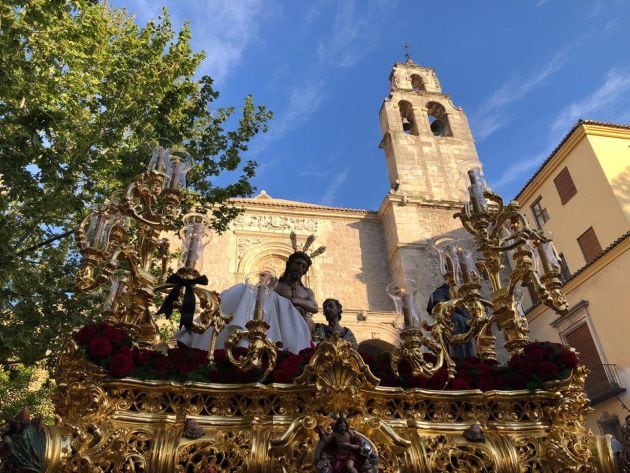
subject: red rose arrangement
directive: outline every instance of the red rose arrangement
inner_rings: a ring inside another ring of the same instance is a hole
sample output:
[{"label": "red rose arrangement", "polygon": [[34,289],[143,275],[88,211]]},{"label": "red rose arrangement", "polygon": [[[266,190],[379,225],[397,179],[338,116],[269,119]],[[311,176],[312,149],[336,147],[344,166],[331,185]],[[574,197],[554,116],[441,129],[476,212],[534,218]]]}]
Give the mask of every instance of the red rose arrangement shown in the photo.
[{"label": "red rose arrangement", "polygon": [[[391,368],[391,353],[384,352],[375,357],[366,353],[361,353],[363,360],[381,381],[379,385],[391,387],[460,390],[475,389],[486,390],[537,389],[545,382],[567,378],[580,363],[574,351],[559,344],[547,342],[532,342],[525,347],[522,354],[511,357],[508,366],[498,366],[496,362],[469,356],[458,363],[456,377],[449,382],[446,367],[441,369],[430,379],[413,375],[410,365],[403,360],[399,366],[399,375],[394,374]],[[122,329],[111,324],[103,323],[83,327],[74,335],[77,342],[85,351],[88,358],[105,369],[114,377],[120,378],[130,376],[142,379],[207,382],[233,384],[259,382],[266,368],[266,359],[261,368],[245,372],[234,366],[228,359],[224,350],[215,350],[213,365],[208,363],[206,351],[180,346],[168,349],[168,353],[132,347],[132,341]],[[301,374],[316,350],[309,348],[295,354],[284,351],[279,352],[276,366],[264,383],[291,383]],[[233,350],[233,356],[238,359],[246,354],[246,349],[238,347]],[[432,354],[424,354],[425,361],[435,363],[436,359]]]},{"label": "red rose arrangement", "polygon": [[84,326],[76,332],[75,338],[79,345],[85,349],[89,360],[108,370],[112,376],[119,377],[124,377],[129,375],[134,371],[135,366],[132,349],[132,341],[123,329],[112,324],[104,322],[99,324]]}]

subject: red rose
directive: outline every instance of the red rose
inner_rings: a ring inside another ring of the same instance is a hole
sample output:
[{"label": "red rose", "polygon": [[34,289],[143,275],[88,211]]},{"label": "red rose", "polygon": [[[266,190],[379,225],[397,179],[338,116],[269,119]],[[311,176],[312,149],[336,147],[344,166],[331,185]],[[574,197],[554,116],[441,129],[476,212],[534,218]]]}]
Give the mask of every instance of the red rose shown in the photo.
[{"label": "red rose", "polygon": [[474,378],[472,374],[470,372],[466,371],[462,371],[457,373],[456,377],[461,379],[465,381],[470,386],[472,386],[474,382]]},{"label": "red rose", "polygon": [[168,348],[168,358],[172,360],[175,365],[186,360],[189,348],[183,348],[178,347],[174,348]]},{"label": "red rose", "polygon": [[198,364],[191,360],[183,360],[175,365],[176,368],[179,374],[184,375],[195,370],[197,368]]},{"label": "red rose", "polygon": [[482,361],[480,367],[494,367],[498,365],[498,361],[496,360],[491,359],[487,359]]},{"label": "red rose", "polygon": [[136,368],[133,362],[133,358],[130,352],[128,353],[118,353],[113,356],[110,369],[110,373],[115,377],[122,378],[127,376]]},{"label": "red rose", "polygon": [[97,336],[97,331],[96,327],[92,325],[82,327],[76,334],[76,339],[83,344],[87,344],[93,337]]},{"label": "red rose", "polygon": [[227,361],[227,356],[224,349],[219,349],[214,351],[214,361],[218,363]]},{"label": "red rose", "polygon": [[545,352],[543,349],[537,348],[527,352],[526,356],[525,354],[525,359],[535,363],[541,361],[545,358]]},{"label": "red rose", "polygon": [[110,325],[106,325],[102,327],[101,333],[103,337],[107,339],[112,343],[116,344],[121,342],[124,338],[124,332],[119,328]]},{"label": "red rose", "polygon": [[462,378],[457,377],[452,380],[451,387],[454,390],[465,390],[470,389],[470,384],[466,380]]},{"label": "red rose", "polygon": [[501,390],[506,390],[511,388],[511,384],[509,380],[506,376],[500,375],[494,381],[493,386],[494,384],[494,389]]},{"label": "red rose", "polygon": [[89,341],[88,348],[88,352],[90,356],[98,359],[102,359],[107,357],[111,354],[112,350],[112,346],[110,342],[105,338],[99,336],[95,336]]},{"label": "red rose", "polygon": [[538,366],[536,371],[539,376],[545,381],[553,379],[559,374],[559,370],[558,366],[554,363],[549,361],[542,361]]},{"label": "red rose", "polygon": [[578,366],[579,364],[579,360],[575,352],[574,352],[566,348],[562,350],[561,355],[560,355],[563,362],[570,368],[574,368]]},{"label": "red rose", "polygon": [[536,370],[536,363],[533,362],[529,360],[526,359],[521,361],[518,365],[518,371],[522,374],[527,377],[531,376]]},{"label": "red rose", "polygon": [[203,364],[207,363],[208,359],[208,352],[204,350],[198,349],[191,349],[190,357],[192,361],[193,361],[197,364]]},{"label": "red rose", "polygon": [[470,356],[464,358],[461,366],[465,369],[473,369],[479,366],[481,362],[480,358]]},{"label": "red rose", "polygon": [[[315,351],[313,348],[305,348],[299,352],[299,355],[303,358],[304,364],[308,364],[313,355]],[[367,364],[369,362],[365,361],[365,357],[364,356],[364,360]],[[361,356],[363,357],[363,353]]]},{"label": "red rose", "polygon": [[142,366],[149,365],[155,353],[150,350],[145,350],[135,349],[132,351],[134,359],[134,363],[138,366]]},{"label": "red rose", "polygon": [[544,349],[545,347],[545,343],[537,341],[530,342],[530,343],[524,347],[524,352],[526,353],[532,350],[537,349]]},{"label": "red rose", "polygon": [[157,370],[160,374],[164,375],[168,373],[171,369],[172,365],[172,360],[167,357],[161,354],[155,354],[152,359],[151,362],[152,367]]},{"label": "red rose", "polygon": [[391,372],[386,372],[379,378],[381,379],[381,383],[379,383],[383,386],[391,387],[398,386],[399,382],[396,376]]},{"label": "red rose", "polygon": [[426,378],[422,376],[412,376],[408,379],[409,387],[414,388],[427,388],[429,380]]},{"label": "red rose", "polygon": [[512,388],[517,389],[525,389],[527,386],[527,378],[523,375],[520,373],[516,372],[512,374],[511,380],[511,384]]},{"label": "red rose", "polygon": [[477,387],[479,390],[484,391],[492,390],[494,386],[493,385],[492,377],[490,376],[481,376],[479,380]]},{"label": "red rose", "polygon": [[522,358],[522,356],[518,355],[513,355],[508,362],[508,366],[513,369],[518,369],[518,367]]},{"label": "red rose", "polygon": [[444,389],[448,381],[448,371],[443,367],[432,377],[429,380],[429,387],[433,389],[437,389],[441,390]]}]

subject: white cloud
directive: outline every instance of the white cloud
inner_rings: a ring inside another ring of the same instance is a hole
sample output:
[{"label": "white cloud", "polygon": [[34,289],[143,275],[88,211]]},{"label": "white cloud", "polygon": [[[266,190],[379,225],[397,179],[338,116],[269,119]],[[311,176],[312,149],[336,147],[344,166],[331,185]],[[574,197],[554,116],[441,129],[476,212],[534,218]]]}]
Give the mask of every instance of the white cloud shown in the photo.
[{"label": "white cloud", "polygon": [[[191,21],[192,37],[192,44],[195,50],[204,50],[207,55],[200,68],[200,72],[211,76],[218,81],[225,79],[229,72],[240,63],[243,51],[257,33],[257,27],[263,11],[263,0],[200,0],[193,2],[181,2],[173,0],[164,2],[168,10],[174,26],[178,28],[187,20]],[[138,22],[143,24],[153,18],[157,18],[161,13],[161,3],[144,0],[129,0],[122,5],[131,12],[135,12]]]},{"label": "white cloud", "polygon": [[509,123],[507,113],[509,105],[521,99],[538,87],[542,86],[549,77],[564,67],[568,58],[568,50],[562,50],[555,55],[542,67],[523,78],[511,80],[503,85],[479,107],[477,111],[471,116],[471,120],[476,138],[480,142],[489,137],[495,132]]},{"label": "white cloud", "polygon": [[630,74],[626,71],[622,71],[615,69],[611,69],[607,74],[605,82],[596,90],[592,94],[578,102],[574,102],[566,107],[561,111],[553,122],[551,128],[551,135],[556,136],[567,132],[572,125],[578,120],[582,118],[586,119],[593,118],[594,114],[610,107],[617,103],[622,96],[630,91]]},{"label": "white cloud", "polygon": [[508,165],[499,178],[494,181],[490,182],[490,188],[497,190],[503,189],[508,185],[521,178],[525,175],[529,175],[534,170],[546,159],[547,155],[548,154],[543,153],[521,160],[515,161]]},{"label": "white cloud", "polygon": [[333,205],[336,195],[339,190],[343,185],[347,179],[350,171],[346,169],[335,176],[333,180],[329,184],[325,190],[320,200],[322,205]]},{"label": "white cloud", "polygon": [[358,63],[370,50],[375,44],[377,37],[375,24],[395,2],[389,2],[382,0],[371,0],[358,2],[354,0],[346,0],[336,3],[335,15],[331,31],[326,33],[319,42],[317,53],[321,63],[333,64],[342,67],[351,67]]}]

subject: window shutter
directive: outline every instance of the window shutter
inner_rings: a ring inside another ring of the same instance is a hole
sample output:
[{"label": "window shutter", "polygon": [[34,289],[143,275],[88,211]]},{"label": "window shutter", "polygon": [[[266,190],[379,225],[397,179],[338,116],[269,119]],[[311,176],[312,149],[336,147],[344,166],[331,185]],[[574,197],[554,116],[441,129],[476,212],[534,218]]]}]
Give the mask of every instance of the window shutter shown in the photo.
[{"label": "window shutter", "polygon": [[588,325],[585,323],[564,337],[570,346],[574,347],[578,352],[580,361],[588,368],[592,368],[602,363],[598,352],[594,342]]},{"label": "window shutter", "polygon": [[578,238],[578,243],[583,253],[586,263],[590,263],[602,250],[602,248],[594,231],[592,227],[591,227]]},{"label": "window shutter", "polygon": [[576,188],[567,167],[566,167],[560,171],[560,172],[554,179],[554,183],[559,194],[562,205],[566,204],[577,192]]}]

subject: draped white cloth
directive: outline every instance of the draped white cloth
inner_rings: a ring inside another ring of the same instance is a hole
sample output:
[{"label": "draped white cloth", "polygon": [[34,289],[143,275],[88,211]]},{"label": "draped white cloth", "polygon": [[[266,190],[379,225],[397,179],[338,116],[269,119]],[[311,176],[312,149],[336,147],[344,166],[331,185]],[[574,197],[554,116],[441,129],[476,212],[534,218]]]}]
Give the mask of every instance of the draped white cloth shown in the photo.
[{"label": "draped white cloth", "polygon": [[[295,353],[311,346],[311,336],[309,328],[302,316],[288,299],[272,291],[270,296],[266,298],[264,308],[264,319],[270,326],[267,335],[273,342],[282,341],[283,349]],[[218,334],[216,349],[224,348],[225,341],[230,332],[238,328],[244,329],[247,322],[252,319],[255,305],[256,294],[244,284],[239,284],[221,292],[221,312],[225,315],[233,315],[233,320]],[[213,328],[209,328],[202,334],[197,334],[182,327],[176,334],[177,340],[193,348],[208,350]],[[247,346],[246,339],[240,341],[239,346]]]}]

